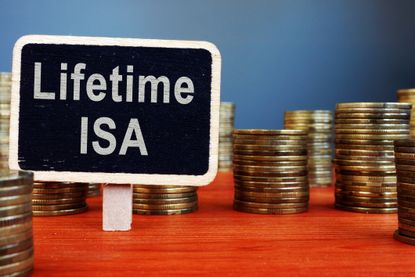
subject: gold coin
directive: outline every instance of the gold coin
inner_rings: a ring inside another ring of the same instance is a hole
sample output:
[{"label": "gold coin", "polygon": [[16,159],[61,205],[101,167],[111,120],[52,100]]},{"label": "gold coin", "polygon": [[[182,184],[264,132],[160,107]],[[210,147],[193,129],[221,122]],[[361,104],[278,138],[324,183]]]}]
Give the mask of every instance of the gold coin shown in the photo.
[{"label": "gold coin", "polygon": [[339,103],[336,105],[336,109],[342,109],[346,110],[354,108],[392,108],[407,109],[411,109],[412,107],[413,106],[407,103],[391,102],[351,102],[349,103]]},{"label": "gold coin", "polygon": [[307,147],[305,143],[300,145],[253,145],[239,144],[235,143],[233,147],[234,151],[246,151],[244,150],[253,151],[306,151]]},{"label": "gold coin", "polygon": [[233,169],[234,175],[235,175],[251,177],[294,177],[307,176],[307,172],[306,170],[302,171],[282,172],[256,172],[240,170],[239,170],[235,168]]},{"label": "gold coin", "polygon": [[366,135],[373,134],[378,135],[378,134],[382,135],[386,135],[388,134],[392,135],[403,134],[409,134],[410,129],[408,125],[407,128],[403,129],[344,129],[336,128],[335,131],[336,135],[341,134],[361,134]]},{"label": "gold coin", "polygon": [[347,130],[351,129],[364,130],[375,130],[379,129],[384,130],[392,130],[396,129],[401,130],[399,129],[405,130],[409,129],[409,125],[407,123],[399,124],[367,124],[369,123],[363,124],[355,124],[357,123],[351,124],[343,124],[337,123],[335,126],[337,131],[338,130]]},{"label": "gold coin", "polygon": [[338,125],[352,126],[356,123],[359,127],[360,126],[368,124],[368,126],[381,124],[381,125],[385,124],[390,125],[406,125],[408,124],[408,120],[404,119],[390,119],[386,118],[382,119],[364,118],[356,118],[352,119],[344,118],[339,118],[335,120],[336,127]]},{"label": "gold coin", "polygon": [[236,129],[235,131],[234,129],[234,134],[239,135],[264,135],[273,136],[284,135],[305,136],[307,133],[305,131],[299,130],[293,130],[285,129],[279,130],[259,129]]},{"label": "gold coin", "polygon": [[342,139],[342,140],[346,139],[355,140],[393,140],[409,138],[409,133],[407,134],[336,134],[336,139]]}]

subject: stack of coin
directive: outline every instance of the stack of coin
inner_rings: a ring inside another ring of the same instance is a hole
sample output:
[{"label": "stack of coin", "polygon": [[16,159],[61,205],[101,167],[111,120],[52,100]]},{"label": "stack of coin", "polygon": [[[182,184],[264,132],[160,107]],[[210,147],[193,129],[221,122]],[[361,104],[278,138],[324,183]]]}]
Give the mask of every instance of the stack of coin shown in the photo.
[{"label": "stack of coin", "polygon": [[32,200],[33,208],[33,216],[54,216],[69,215],[81,213],[87,210],[86,198],[88,191],[88,183],[75,183],[53,182],[34,182],[33,187],[33,196]]},{"label": "stack of coin", "polygon": [[218,171],[230,171],[232,168],[232,132],[234,128],[234,119],[235,105],[230,102],[221,102],[220,109],[220,115],[219,138],[219,150]]},{"label": "stack of coin", "polygon": [[88,186],[88,192],[87,197],[95,197],[100,195],[101,191],[101,184],[99,183],[89,183]]},{"label": "stack of coin", "polygon": [[235,130],[233,134],[234,140],[234,165],[233,169],[234,175],[235,192],[234,199],[234,209],[243,212],[263,214],[288,214],[304,212],[308,210],[309,190],[307,178],[307,133],[302,130],[272,130],[249,129],[245,130]]},{"label": "stack of coin", "polygon": [[395,213],[397,209],[396,174],[394,156],[394,140],[409,138],[409,121],[411,105],[407,103],[337,103],[335,124],[336,136],[335,162],[336,176],[335,207],[339,209],[356,212],[371,213]]},{"label": "stack of coin", "polygon": [[395,141],[395,159],[397,178],[398,214],[398,230],[395,231],[394,238],[400,241],[410,244],[415,245],[415,139],[409,139],[407,140],[399,140]]},{"label": "stack of coin", "polygon": [[190,213],[196,211],[198,208],[198,204],[197,187],[185,186],[171,186],[149,185],[133,185],[133,213],[147,215],[172,215]]},{"label": "stack of coin", "polygon": [[297,110],[285,112],[284,124],[286,129],[295,129],[308,131],[308,150],[308,180],[310,187],[326,187],[332,185],[332,154],[333,120],[333,115],[331,111],[327,110]]},{"label": "stack of coin", "polygon": [[411,103],[412,105],[412,109],[410,121],[410,127],[411,129],[410,134],[412,138],[415,138],[415,88],[411,88],[409,89],[402,89],[398,90],[397,94],[398,96],[398,101],[400,102]]},{"label": "stack of coin", "polygon": [[11,171],[4,169],[0,172],[0,266],[0,276],[27,276],[32,271],[33,265],[33,246],[32,223],[32,216],[31,195],[33,179],[33,174],[28,172]]},{"label": "stack of coin", "polygon": [[7,72],[0,72],[0,169],[9,169],[8,163],[9,133],[10,112],[11,88],[12,80],[11,78],[12,74]]}]

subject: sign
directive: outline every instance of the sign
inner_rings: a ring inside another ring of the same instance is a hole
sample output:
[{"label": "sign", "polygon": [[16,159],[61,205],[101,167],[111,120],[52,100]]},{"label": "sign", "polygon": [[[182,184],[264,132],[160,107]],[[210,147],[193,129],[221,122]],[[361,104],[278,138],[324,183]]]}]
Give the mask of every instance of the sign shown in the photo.
[{"label": "sign", "polygon": [[59,36],[43,36],[34,35],[21,37],[16,43],[13,55],[13,76],[10,137],[10,168],[34,171],[36,180],[120,183],[203,185],[212,181],[217,171],[217,165],[221,58],[216,46],[207,42]]}]

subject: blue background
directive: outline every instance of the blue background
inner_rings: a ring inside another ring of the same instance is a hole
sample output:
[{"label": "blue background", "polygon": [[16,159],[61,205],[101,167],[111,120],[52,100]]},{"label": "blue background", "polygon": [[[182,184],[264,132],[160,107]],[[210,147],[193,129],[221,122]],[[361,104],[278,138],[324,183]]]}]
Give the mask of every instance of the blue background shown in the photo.
[{"label": "blue background", "polygon": [[283,111],[295,109],[334,109],[336,102],[363,101],[396,101],[396,89],[415,86],[415,1],[359,0],[330,0],[240,1],[234,0],[210,1],[202,0],[158,1],[96,0],[92,1],[78,0],[65,1],[49,0],[23,1],[19,0],[0,0],[0,71],[11,71],[12,44],[21,36],[27,34],[52,34],[200,40],[207,40],[216,44],[222,53],[222,100],[235,102],[237,106],[236,117],[236,128],[281,128],[283,124]]}]

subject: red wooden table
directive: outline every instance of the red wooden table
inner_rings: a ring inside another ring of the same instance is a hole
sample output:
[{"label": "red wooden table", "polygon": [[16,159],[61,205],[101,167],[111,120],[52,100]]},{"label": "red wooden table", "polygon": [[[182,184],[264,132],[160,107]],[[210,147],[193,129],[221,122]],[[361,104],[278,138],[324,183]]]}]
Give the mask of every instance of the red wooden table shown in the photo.
[{"label": "red wooden table", "polygon": [[214,183],[199,190],[199,211],[192,214],[173,216],[133,216],[133,230],[129,232],[101,232],[102,219],[101,197],[89,200],[90,209],[87,213],[71,216],[34,218],[35,254],[35,268],[33,276],[86,276],[189,275],[259,275],[332,276],[371,275],[375,276],[392,275],[415,276],[415,247],[404,244],[393,240],[392,235],[397,226],[397,215],[370,215],[339,211],[333,208],[333,189],[311,189],[310,212],[294,215],[257,215],[232,211],[233,190],[232,175],[228,173],[220,173]]}]

